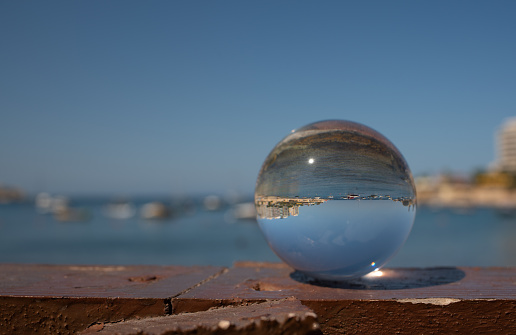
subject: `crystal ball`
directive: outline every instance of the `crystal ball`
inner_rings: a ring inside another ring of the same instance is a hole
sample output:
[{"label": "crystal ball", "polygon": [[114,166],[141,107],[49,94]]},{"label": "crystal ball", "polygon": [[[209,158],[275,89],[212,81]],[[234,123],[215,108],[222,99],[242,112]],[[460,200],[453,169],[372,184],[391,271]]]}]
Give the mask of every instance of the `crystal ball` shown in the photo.
[{"label": "crystal ball", "polygon": [[382,267],[402,246],[410,233],[416,213],[416,190],[411,172],[403,156],[389,140],[375,130],[355,122],[336,120],[330,120],[313,123],[293,131],[275,146],[265,160],[258,175],[255,191],[255,202],[258,223],[271,249],[286,263],[298,271],[316,279],[339,281],[363,276]]}]

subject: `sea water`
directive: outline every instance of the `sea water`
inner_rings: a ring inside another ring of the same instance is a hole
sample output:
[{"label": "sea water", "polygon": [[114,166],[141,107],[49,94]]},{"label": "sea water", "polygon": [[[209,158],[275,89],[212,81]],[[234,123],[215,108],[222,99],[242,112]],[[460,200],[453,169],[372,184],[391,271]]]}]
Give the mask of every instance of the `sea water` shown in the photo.
[{"label": "sea water", "polygon": [[[103,207],[110,199],[100,199],[94,204],[77,200],[73,202],[76,206],[87,209],[92,213],[88,222],[59,222],[49,215],[39,214],[33,204],[0,204],[0,263],[87,264],[126,265],[131,264],[168,265],[210,265],[231,267],[233,262],[245,260],[264,262],[280,262],[268,245],[258,225],[250,220],[227,221],[229,208],[207,212],[200,207],[194,208],[192,213],[179,214],[165,220],[155,221],[142,219],[137,215],[130,219],[114,220],[104,217]],[[495,210],[486,208],[454,209],[433,208],[418,206],[416,219],[407,241],[400,250],[387,264],[388,268],[407,267],[500,266],[516,266],[516,216],[502,215]],[[300,220],[307,211],[317,207],[300,207]],[[296,217],[290,217],[284,220],[272,220],[271,224],[282,224]],[[367,201],[359,200],[357,206],[361,207]],[[358,200],[345,202],[350,205]]]}]

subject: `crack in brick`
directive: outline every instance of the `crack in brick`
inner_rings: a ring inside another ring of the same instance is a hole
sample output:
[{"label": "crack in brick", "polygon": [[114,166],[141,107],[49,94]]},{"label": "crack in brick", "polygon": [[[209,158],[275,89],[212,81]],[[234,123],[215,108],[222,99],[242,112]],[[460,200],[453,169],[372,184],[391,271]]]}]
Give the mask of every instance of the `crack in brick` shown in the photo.
[{"label": "crack in brick", "polygon": [[194,285],[186,289],[171,297],[171,299],[177,298],[178,297],[189,292],[190,291],[214,279],[215,279],[221,275],[222,275],[228,272],[230,270],[227,268],[223,268],[222,270],[208,277]]}]

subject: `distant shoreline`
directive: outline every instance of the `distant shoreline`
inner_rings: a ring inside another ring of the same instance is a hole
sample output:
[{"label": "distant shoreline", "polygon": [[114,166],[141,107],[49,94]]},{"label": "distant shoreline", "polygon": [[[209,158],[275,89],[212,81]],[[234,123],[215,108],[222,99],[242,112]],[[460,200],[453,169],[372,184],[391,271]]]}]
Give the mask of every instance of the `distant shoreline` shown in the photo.
[{"label": "distant shoreline", "polygon": [[434,207],[481,207],[504,208],[512,208],[516,209],[516,190],[504,188],[456,184],[458,185],[449,184],[431,188],[417,188],[417,201],[419,205]]}]

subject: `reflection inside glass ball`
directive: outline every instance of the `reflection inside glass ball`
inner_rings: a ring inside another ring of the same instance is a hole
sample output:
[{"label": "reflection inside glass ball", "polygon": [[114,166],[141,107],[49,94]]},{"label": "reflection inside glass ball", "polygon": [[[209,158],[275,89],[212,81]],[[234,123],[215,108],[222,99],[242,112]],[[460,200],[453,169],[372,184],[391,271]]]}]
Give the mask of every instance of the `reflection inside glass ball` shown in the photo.
[{"label": "reflection inside glass ball", "polygon": [[332,120],[314,123],[292,132],[275,147],[265,160],[258,177],[255,193],[255,203],[258,215],[258,222],[272,250],[285,262],[295,269],[315,278],[330,280],[340,280],[362,276],[383,266],[401,247],[407,238],[412,227],[416,210],[416,192],[411,172],[402,155],[392,143],[379,133],[364,125],[347,121]]}]

